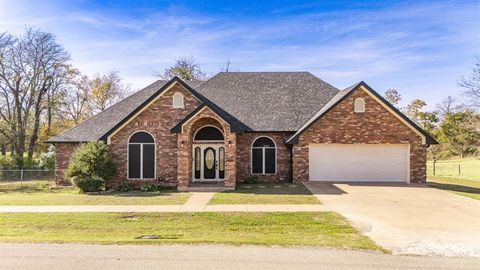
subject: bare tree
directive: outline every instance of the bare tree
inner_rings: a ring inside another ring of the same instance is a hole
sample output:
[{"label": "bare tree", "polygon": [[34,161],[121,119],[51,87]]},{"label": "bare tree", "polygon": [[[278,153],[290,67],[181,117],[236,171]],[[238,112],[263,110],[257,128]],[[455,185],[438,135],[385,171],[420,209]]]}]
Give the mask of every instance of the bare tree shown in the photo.
[{"label": "bare tree", "polygon": [[476,56],[476,62],[473,67],[472,70],[472,74],[468,77],[463,77],[460,79],[459,86],[465,88],[464,95],[467,97],[468,101],[468,105],[476,107],[480,107],[480,58]]},{"label": "bare tree", "polygon": [[399,103],[402,99],[401,95],[400,95],[396,89],[388,89],[387,91],[386,89],[384,96],[387,101],[388,101],[393,105],[398,105]]},{"label": "bare tree", "polygon": [[163,73],[154,73],[154,76],[165,80],[169,80],[176,76],[180,77],[182,79],[187,81],[198,80],[206,80],[206,74],[202,71],[200,67],[193,57],[182,57],[175,60],[174,65],[166,69],[165,69]]},{"label": "bare tree", "polygon": [[27,29],[25,35],[18,37],[14,37],[6,33],[0,35],[0,116],[6,123],[8,128],[0,130],[4,136],[12,141],[18,164],[23,167],[23,157],[28,136],[30,136],[28,146],[28,160],[32,159],[35,145],[37,141],[42,112],[45,108],[44,99],[48,92],[59,84],[67,69],[67,63],[70,59],[69,55],[55,40],[53,35],[33,29]]},{"label": "bare tree", "polygon": [[97,74],[91,79],[89,83],[92,106],[94,112],[99,112],[103,111],[112,105],[123,99],[129,91],[129,86],[122,83],[122,80],[119,76],[117,71],[111,71],[103,75]]},{"label": "bare tree", "polygon": [[60,114],[64,121],[72,123],[68,125],[75,125],[89,118],[92,114],[92,105],[90,101],[90,82],[87,76],[78,73],[75,77],[71,78],[70,82],[67,87],[64,88],[62,92],[62,102],[59,108]]}]

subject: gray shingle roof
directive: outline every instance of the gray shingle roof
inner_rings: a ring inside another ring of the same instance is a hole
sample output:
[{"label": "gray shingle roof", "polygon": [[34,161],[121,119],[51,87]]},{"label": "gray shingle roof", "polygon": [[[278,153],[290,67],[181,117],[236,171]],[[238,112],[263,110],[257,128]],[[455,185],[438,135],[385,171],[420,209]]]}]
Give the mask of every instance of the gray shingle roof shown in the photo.
[{"label": "gray shingle roof", "polygon": [[195,89],[212,102],[242,122],[251,129],[257,131],[296,131],[337,93],[338,89],[307,72],[221,72],[200,85]]},{"label": "gray shingle roof", "polygon": [[[234,125],[237,130],[250,131],[296,131],[338,92],[337,89],[307,72],[222,72],[205,82],[195,81],[186,83],[193,88],[196,95],[200,94],[202,101]],[[168,82],[164,81],[157,81],[89,119],[47,141],[51,143],[58,142],[82,142],[101,139],[121,122],[162,88]]]},{"label": "gray shingle roof", "polygon": [[98,140],[118,123],[126,117],[146,100],[168,82],[159,80],[108,108],[104,111],[65,131],[47,141],[51,143],[56,142],[84,142],[94,140]]}]

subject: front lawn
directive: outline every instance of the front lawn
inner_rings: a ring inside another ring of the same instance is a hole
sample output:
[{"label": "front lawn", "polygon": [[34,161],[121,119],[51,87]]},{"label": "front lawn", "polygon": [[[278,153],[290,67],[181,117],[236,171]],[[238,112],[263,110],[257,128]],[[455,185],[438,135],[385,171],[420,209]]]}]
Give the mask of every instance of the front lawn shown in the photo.
[{"label": "front lawn", "polygon": [[475,199],[480,200],[480,181],[463,179],[443,177],[429,176],[428,183],[430,186],[441,189],[450,191],[455,193],[459,195]]},{"label": "front lawn", "polygon": [[109,194],[80,194],[78,189],[74,187],[54,187],[53,181],[30,181],[21,183],[17,181],[12,181],[8,182],[0,182],[0,205],[168,205],[173,205],[184,204],[192,194],[188,193],[182,193],[171,190],[155,192],[148,192],[134,191],[122,193],[118,192],[114,192]]},{"label": "front lawn", "polygon": [[[273,213],[219,213],[203,212],[201,213],[27,213],[16,213],[0,214],[0,241],[35,242],[70,242],[116,244],[204,243],[233,244],[284,245],[302,245],[360,249],[381,250],[372,240],[358,232],[355,228],[351,227],[347,220],[337,213],[331,212]],[[157,239],[137,239],[143,235],[158,237]]]},{"label": "front lawn", "polygon": [[283,183],[281,184],[242,184],[238,186],[236,190],[216,193],[210,201],[209,204],[318,204],[321,202],[302,184],[293,184]]}]

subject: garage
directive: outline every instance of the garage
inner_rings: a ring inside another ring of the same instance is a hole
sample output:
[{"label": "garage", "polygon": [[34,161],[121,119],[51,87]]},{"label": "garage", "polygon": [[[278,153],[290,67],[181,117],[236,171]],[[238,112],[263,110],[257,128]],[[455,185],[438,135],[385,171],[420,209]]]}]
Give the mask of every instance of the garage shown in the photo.
[{"label": "garage", "polygon": [[409,182],[409,144],[309,144],[309,173],[310,181],[362,182]]}]

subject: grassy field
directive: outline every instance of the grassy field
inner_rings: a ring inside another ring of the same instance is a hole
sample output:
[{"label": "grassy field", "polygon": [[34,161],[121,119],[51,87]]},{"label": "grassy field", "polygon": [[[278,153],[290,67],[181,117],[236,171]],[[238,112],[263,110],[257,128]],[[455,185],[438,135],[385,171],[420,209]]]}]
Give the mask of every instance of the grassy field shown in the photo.
[{"label": "grassy field", "polygon": [[428,180],[428,184],[433,187],[453,192],[459,195],[475,199],[480,200],[480,181],[462,179],[442,177],[430,177]]},{"label": "grassy field", "polygon": [[[18,213],[0,214],[0,241],[37,242],[67,242],[117,244],[201,243],[247,244],[264,245],[307,245],[346,248],[377,250],[381,249],[371,240],[349,225],[348,221],[339,214],[332,212],[274,213],[211,213],[202,213],[48,213]],[[156,235],[159,239],[137,239],[143,235]]]},{"label": "grassy field", "polygon": [[[438,160],[435,167],[435,176],[442,177],[446,177],[464,179],[471,180],[480,181],[480,159],[476,158],[466,158],[464,159]],[[429,160],[427,163],[427,176],[433,176],[433,161]],[[460,167],[460,174],[459,171],[459,165]]]},{"label": "grassy field", "polygon": [[209,204],[318,204],[321,202],[302,184],[261,184],[247,185],[243,184],[238,186],[236,190],[232,191],[227,191],[215,194]]},{"label": "grassy field", "polygon": [[190,193],[180,193],[173,190],[157,192],[145,192],[135,191],[123,193],[115,192],[108,194],[80,194],[78,188],[72,187],[52,188],[52,181],[32,181],[24,182],[20,185],[19,181],[0,182],[0,205],[135,205],[148,205],[155,204],[159,205],[174,204],[182,204],[186,202],[191,195]]}]

